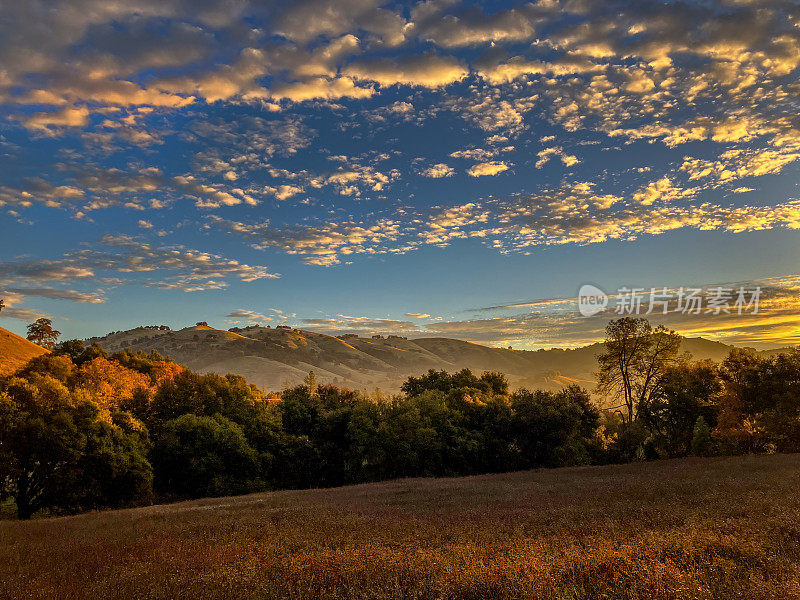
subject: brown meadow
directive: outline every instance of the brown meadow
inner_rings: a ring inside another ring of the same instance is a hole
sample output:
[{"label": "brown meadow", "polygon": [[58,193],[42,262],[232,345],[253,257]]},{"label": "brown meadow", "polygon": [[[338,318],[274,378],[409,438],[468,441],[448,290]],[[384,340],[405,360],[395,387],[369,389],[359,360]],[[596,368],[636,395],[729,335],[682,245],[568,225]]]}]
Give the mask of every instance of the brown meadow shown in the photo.
[{"label": "brown meadow", "polygon": [[198,501],[45,520],[0,522],[0,597],[5,598],[194,598],[471,599],[486,598],[767,599],[800,598],[800,455],[775,455],[727,458],[671,460],[615,466],[555,469],[449,479],[413,479],[322,490],[287,491]]}]

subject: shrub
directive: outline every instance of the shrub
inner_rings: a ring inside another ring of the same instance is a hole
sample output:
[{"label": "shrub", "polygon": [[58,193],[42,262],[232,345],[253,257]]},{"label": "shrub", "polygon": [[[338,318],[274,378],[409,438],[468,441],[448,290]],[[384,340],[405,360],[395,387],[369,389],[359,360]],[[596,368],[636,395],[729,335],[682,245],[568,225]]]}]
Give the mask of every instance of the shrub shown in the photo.
[{"label": "shrub", "polygon": [[693,455],[700,456],[706,455],[709,451],[711,443],[711,434],[710,429],[704,418],[701,416],[698,417],[693,430],[693,435],[691,443],[691,451]]}]

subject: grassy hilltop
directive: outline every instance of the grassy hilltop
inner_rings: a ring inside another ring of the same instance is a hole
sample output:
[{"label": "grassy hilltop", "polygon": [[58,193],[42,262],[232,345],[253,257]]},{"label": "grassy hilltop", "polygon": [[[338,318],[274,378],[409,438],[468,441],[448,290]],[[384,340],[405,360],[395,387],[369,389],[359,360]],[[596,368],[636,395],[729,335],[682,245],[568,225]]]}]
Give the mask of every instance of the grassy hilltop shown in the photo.
[{"label": "grassy hilltop", "polygon": [[1,327],[0,328],[0,377],[13,373],[22,367],[31,359],[47,353],[47,350]]},{"label": "grassy hilltop", "polygon": [[[239,374],[263,389],[277,391],[288,381],[292,385],[300,384],[311,369],[321,382],[358,389],[373,389],[377,387],[389,392],[397,392],[406,379],[431,369],[453,371],[468,368],[476,372],[491,370],[504,373],[514,389],[521,387],[556,391],[573,382],[592,389],[601,345],[596,344],[568,350],[556,349],[533,351],[493,348],[452,338],[429,338],[407,339],[396,336],[361,337],[352,335],[341,338],[310,331],[285,327],[249,327],[227,331],[201,325],[173,331],[152,326],[117,332],[86,340],[86,344],[98,343],[111,353],[127,348],[149,352],[154,350],[200,373]],[[709,359],[720,362],[733,347],[701,338],[683,338],[681,351],[689,352],[695,360]],[[765,351],[759,354],[768,355],[774,351]]]},{"label": "grassy hilltop", "polygon": [[323,490],[288,491],[190,502],[48,520],[0,523],[0,595],[4,598],[295,598],[475,599],[480,598],[779,599],[800,597],[800,455],[776,455],[705,459],[684,459],[601,467],[555,469],[453,479],[412,479]]}]

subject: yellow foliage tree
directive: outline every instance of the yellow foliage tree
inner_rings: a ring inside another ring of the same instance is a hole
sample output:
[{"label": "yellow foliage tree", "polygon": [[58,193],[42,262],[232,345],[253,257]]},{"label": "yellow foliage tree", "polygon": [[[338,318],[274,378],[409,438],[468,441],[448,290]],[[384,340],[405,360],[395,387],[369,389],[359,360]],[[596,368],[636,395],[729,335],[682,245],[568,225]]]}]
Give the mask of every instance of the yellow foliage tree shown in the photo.
[{"label": "yellow foliage tree", "polygon": [[124,367],[115,361],[110,361],[102,357],[98,357],[83,365],[78,372],[78,385],[89,393],[95,403],[104,408],[118,408],[122,402],[132,397],[134,391],[139,388],[147,389],[152,387],[151,381],[149,377],[141,373]]}]

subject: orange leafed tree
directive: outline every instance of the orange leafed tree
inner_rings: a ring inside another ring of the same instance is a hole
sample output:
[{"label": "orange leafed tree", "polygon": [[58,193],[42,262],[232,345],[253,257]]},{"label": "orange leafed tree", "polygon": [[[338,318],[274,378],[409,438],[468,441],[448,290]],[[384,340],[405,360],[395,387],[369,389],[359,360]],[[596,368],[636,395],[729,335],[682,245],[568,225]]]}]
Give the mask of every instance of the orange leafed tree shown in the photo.
[{"label": "orange leafed tree", "polygon": [[78,372],[78,385],[90,393],[97,404],[105,408],[118,408],[121,402],[131,398],[135,389],[152,387],[151,381],[149,377],[141,373],[124,367],[115,361],[110,361],[102,357],[98,357],[83,365]]},{"label": "orange leafed tree", "polygon": [[152,384],[156,387],[166,381],[173,381],[176,376],[184,371],[185,369],[176,363],[164,361],[158,361],[153,366],[151,373]]}]

